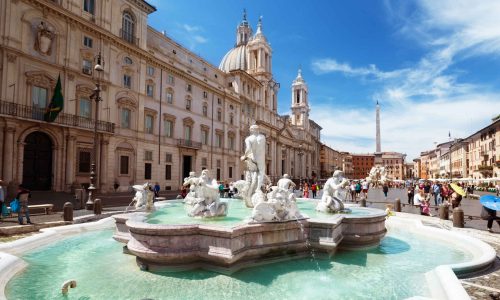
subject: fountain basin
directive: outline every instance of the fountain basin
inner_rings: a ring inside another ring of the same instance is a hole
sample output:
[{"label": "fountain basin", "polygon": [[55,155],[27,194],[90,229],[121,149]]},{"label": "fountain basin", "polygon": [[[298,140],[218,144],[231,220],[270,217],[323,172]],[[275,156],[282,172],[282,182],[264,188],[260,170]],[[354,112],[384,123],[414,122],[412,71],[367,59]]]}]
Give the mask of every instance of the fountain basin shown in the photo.
[{"label": "fountain basin", "polygon": [[309,255],[312,250],[332,254],[346,241],[345,248],[362,248],[377,246],[386,233],[385,224],[385,211],[366,208],[369,214],[363,215],[349,215],[343,214],[331,215],[327,218],[306,218],[295,221],[265,223],[243,224],[232,227],[223,227],[211,224],[194,224],[180,225],[147,223],[147,214],[143,213],[122,214],[114,216],[116,224],[115,240],[126,244],[124,251],[137,257],[137,262],[142,270],[183,270],[201,268],[227,274],[249,266]]}]

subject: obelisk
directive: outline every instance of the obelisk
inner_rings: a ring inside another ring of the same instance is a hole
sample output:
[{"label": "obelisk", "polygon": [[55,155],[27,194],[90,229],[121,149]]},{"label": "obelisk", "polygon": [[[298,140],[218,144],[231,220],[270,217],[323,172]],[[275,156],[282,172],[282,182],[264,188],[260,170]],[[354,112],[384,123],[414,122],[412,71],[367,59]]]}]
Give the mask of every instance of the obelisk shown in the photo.
[{"label": "obelisk", "polygon": [[377,167],[377,165],[381,166],[382,164],[382,156],[381,145],[380,126],[380,106],[378,101],[377,99],[376,108],[376,150],[374,154],[374,163]]}]

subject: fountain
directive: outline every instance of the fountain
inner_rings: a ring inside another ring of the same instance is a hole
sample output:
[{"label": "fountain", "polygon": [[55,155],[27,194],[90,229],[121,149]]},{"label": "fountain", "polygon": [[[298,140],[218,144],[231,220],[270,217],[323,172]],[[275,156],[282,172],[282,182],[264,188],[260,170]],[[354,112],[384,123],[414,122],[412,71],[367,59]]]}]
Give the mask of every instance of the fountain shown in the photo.
[{"label": "fountain", "polygon": [[[136,256],[139,267],[144,270],[181,270],[202,268],[224,273],[229,273],[257,264],[272,262],[286,258],[309,256],[312,251],[334,254],[340,246],[347,248],[363,248],[377,246],[386,233],[385,222],[385,214],[382,210],[358,209],[365,214],[335,215],[324,218],[312,218],[301,213],[294,195],[290,190],[294,185],[287,174],[279,180],[276,186],[272,186],[265,173],[265,136],[260,133],[258,125],[251,125],[250,134],[245,140],[245,152],[241,159],[246,165],[245,180],[235,183],[248,210],[249,218],[229,228],[218,226],[216,222],[224,222],[224,216],[231,214],[231,208],[219,200],[216,181],[210,178],[208,170],[203,170],[201,176],[197,178],[193,172],[185,180],[184,185],[189,185],[190,191],[185,200],[189,216],[207,219],[217,216],[222,217],[211,223],[187,221],[179,224],[148,224],[148,213],[142,212],[114,216],[116,224],[115,240],[125,243],[124,252]],[[338,190],[347,181],[337,171],[328,182],[326,192],[317,208],[321,212],[335,212],[344,210],[342,201],[338,196]]]},{"label": "fountain", "polygon": [[[327,182],[321,201],[297,199],[290,190],[294,184],[286,174],[273,187],[267,181],[257,152],[246,151],[243,158],[247,165],[246,180],[236,183],[243,199],[220,199],[208,171],[203,171],[198,178],[194,172],[183,183],[191,189],[185,201],[175,200],[162,201],[149,205],[149,184],[136,186],[136,206],[140,211],[118,215],[98,222],[43,229],[43,233],[10,243],[0,245],[0,298],[25,299],[61,299],[68,296],[76,298],[109,299],[147,298],[204,299],[224,298],[228,299],[297,298],[361,298],[369,295],[373,298],[404,298],[420,296],[444,299],[468,299],[467,295],[453,272],[461,276],[488,268],[495,260],[496,252],[484,243],[457,233],[422,225],[416,216],[398,213],[386,220],[386,213],[380,210],[354,206],[349,214],[337,214],[344,209],[339,190],[346,182],[341,172],[335,172]],[[256,139],[248,139],[247,150],[265,141],[254,126],[252,134]],[[421,261],[421,257],[434,257],[437,253],[441,259]]]}]

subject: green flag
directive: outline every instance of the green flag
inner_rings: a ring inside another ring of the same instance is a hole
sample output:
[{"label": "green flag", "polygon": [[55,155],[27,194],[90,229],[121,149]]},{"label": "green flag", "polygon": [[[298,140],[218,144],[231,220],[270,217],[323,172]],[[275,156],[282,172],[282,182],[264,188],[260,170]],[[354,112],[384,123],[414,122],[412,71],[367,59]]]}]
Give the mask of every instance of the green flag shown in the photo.
[{"label": "green flag", "polygon": [[61,111],[63,110],[64,105],[64,101],[62,93],[62,90],[60,76],[59,74],[58,79],[56,86],[54,90],[53,96],[49,105],[44,115],[44,120],[48,122],[53,122]]}]

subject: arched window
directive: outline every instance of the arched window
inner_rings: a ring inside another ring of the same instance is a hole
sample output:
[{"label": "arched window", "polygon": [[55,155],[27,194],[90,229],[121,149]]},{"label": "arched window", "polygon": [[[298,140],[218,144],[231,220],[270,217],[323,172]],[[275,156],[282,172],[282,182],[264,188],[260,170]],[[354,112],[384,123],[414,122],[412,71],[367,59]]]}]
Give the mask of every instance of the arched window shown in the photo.
[{"label": "arched window", "polygon": [[130,43],[135,43],[135,23],[134,18],[131,13],[127,11],[123,13],[122,22],[122,38],[125,40]]}]

